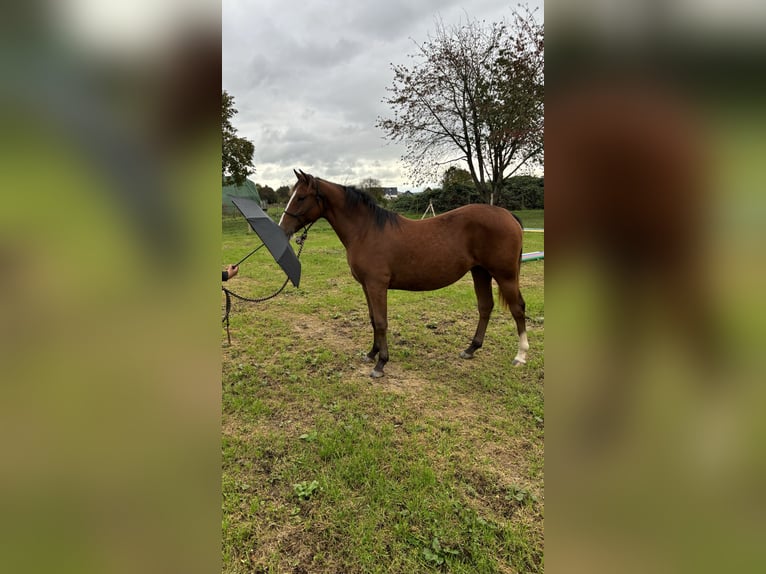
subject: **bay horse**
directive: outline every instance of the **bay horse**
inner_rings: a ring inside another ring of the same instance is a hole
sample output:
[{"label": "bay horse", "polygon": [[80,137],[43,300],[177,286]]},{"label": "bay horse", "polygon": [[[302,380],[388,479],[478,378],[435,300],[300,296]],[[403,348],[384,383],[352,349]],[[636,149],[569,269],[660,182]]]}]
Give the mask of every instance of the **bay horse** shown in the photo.
[{"label": "bay horse", "polygon": [[366,298],[374,335],[372,347],[365,359],[369,362],[379,359],[370,376],[374,378],[382,377],[389,358],[387,339],[387,290],[392,289],[415,291],[436,290],[455,283],[470,270],[478,303],[479,321],[472,343],[459,355],[469,360],[482,345],[493,306],[492,278],[497,282],[501,300],[514,316],[519,338],[518,351],[513,361],[514,365],[525,364],[529,347],[525,323],[525,304],[519,288],[519,277],[523,230],[518,219],[503,208],[481,204],[466,205],[432,218],[418,221],[408,219],[381,207],[368,194],[294,170],[298,180],[278,224],[288,237],[323,216],[332,226],[345,248],[352,275],[361,285]]}]

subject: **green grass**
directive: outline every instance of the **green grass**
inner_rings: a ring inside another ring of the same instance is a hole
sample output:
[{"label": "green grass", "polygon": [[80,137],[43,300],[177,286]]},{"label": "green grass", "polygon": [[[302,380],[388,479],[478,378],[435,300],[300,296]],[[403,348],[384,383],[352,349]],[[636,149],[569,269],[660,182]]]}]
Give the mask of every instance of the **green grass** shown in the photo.
[{"label": "green grass", "polygon": [[[457,358],[474,333],[477,315],[470,276],[441,291],[418,293],[392,291],[389,295],[389,361],[384,379],[369,379],[370,366],[360,360],[372,339],[362,288],[351,278],[343,247],[324,219],[312,227],[302,258],[303,270],[300,290],[289,286],[281,296],[260,305],[233,301],[230,347],[222,330],[223,383],[223,560],[225,572],[543,572],[543,316],[543,260],[522,264],[522,290],[526,300],[531,351],[528,365],[518,369],[510,366],[518,343],[511,315],[497,305],[483,347],[470,362]],[[251,257],[227,287],[252,298],[268,294],[281,285],[284,277],[264,249]],[[260,243],[239,217],[223,220],[223,264],[240,259]],[[526,233],[524,251],[542,249],[543,234]],[[526,226],[542,227],[542,213],[529,212],[523,217]]]}]

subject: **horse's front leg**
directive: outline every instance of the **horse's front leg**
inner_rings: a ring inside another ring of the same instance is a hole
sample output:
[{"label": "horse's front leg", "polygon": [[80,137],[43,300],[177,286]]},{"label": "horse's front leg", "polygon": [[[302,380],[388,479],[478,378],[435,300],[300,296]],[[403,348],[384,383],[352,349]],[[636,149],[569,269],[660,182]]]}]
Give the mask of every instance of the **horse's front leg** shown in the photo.
[{"label": "horse's front leg", "polygon": [[[364,361],[370,363],[375,361],[378,354],[379,348],[377,339],[374,335],[372,348],[368,354],[364,356]],[[373,313],[373,309],[368,292],[367,288],[364,284],[362,285],[368,307],[368,310],[371,327],[372,327],[374,333],[375,325]]]},{"label": "horse's front leg", "polygon": [[367,356],[370,361],[374,360],[376,353],[378,357],[378,361],[370,376],[374,378],[378,378],[384,376],[384,366],[389,361],[389,356],[387,342],[387,288],[384,286],[367,286],[364,291],[367,296],[374,336],[373,348]]}]

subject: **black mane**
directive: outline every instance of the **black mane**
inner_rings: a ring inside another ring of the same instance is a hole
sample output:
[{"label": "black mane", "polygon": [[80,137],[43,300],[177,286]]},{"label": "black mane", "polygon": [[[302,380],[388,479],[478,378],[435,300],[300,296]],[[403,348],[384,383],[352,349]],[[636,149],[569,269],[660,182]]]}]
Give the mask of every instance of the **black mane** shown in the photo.
[{"label": "black mane", "polygon": [[345,196],[345,203],[347,207],[353,209],[358,205],[362,205],[370,211],[374,222],[378,228],[383,229],[388,224],[395,226],[399,226],[398,215],[378,205],[373,197],[367,193],[356,188],[344,186]]}]

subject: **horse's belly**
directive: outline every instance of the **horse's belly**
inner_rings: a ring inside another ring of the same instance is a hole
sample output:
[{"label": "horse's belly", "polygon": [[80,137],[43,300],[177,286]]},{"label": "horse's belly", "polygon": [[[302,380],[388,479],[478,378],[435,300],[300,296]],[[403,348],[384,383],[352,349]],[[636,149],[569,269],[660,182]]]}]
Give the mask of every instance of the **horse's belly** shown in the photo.
[{"label": "horse's belly", "polygon": [[457,281],[467,273],[468,269],[440,269],[433,272],[429,272],[421,268],[413,268],[392,275],[389,285],[390,289],[417,291],[427,291],[439,289],[449,286]]}]

